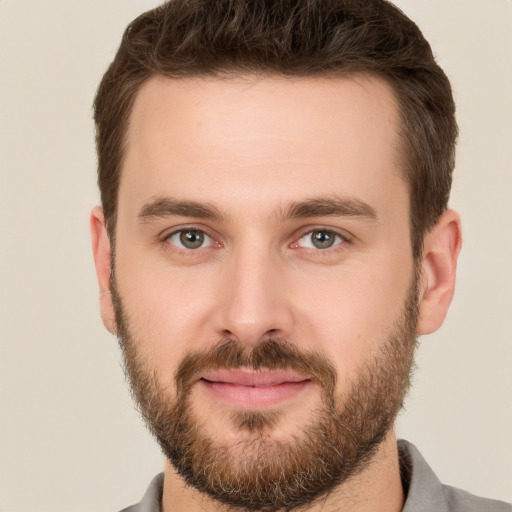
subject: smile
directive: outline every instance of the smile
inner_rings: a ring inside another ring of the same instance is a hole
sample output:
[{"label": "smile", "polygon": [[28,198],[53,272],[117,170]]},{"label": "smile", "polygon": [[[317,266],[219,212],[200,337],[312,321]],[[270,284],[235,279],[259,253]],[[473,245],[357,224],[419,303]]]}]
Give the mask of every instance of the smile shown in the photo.
[{"label": "smile", "polygon": [[274,372],[270,371],[224,370],[205,373],[199,383],[207,392],[212,397],[240,409],[251,409],[268,407],[284,402],[293,398],[313,384],[311,379],[293,372],[285,371]]}]

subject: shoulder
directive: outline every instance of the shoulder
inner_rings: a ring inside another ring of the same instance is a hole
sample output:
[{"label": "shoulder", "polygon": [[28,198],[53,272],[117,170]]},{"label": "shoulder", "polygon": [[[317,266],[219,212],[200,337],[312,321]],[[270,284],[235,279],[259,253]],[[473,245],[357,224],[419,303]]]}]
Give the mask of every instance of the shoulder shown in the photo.
[{"label": "shoulder", "polygon": [[512,512],[512,506],[504,502],[476,496],[460,489],[442,484],[415,446],[401,439],[398,444],[402,480],[406,494],[406,500],[402,512],[430,512],[434,510],[438,512]]},{"label": "shoulder", "polygon": [[163,486],[163,472],[154,477],[149,485],[143,497],[139,503],[128,507],[119,512],[160,512],[161,508],[161,502]]},{"label": "shoulder", "polygon": [[445,485],[443,485],[443,489],[448,507],[449,512],[512,512],[512,505],[501,501],[480,497],[460,489]]}]

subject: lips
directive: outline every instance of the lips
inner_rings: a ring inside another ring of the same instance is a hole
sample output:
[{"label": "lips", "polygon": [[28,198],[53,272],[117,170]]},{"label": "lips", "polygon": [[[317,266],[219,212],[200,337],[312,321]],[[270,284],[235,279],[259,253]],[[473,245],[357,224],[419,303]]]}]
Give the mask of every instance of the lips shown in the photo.
[{"label": "lips", "polygon": [[205,373],[199,382],[202,386],[211,396],[238,408],[246,409],[268,407],[291,399],[311,385],[312,381],[309,377],[289,371],[259,371],[238,369],[236,370],[221,370]]}]

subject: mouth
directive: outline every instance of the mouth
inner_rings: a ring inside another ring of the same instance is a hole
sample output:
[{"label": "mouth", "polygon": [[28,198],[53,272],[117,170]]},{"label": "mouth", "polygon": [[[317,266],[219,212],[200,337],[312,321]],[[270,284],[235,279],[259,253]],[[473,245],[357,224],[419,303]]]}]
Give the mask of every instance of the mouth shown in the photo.
[{"label": "mouth", "polygon": [[236,370],[221,370],[209,372],[203,375],[199,381],[203,389],[213,398],[240,409],[259,409],[282,403],[291,400],[313,384],[312,378],[289,371],[259,371],[238,369]]}]

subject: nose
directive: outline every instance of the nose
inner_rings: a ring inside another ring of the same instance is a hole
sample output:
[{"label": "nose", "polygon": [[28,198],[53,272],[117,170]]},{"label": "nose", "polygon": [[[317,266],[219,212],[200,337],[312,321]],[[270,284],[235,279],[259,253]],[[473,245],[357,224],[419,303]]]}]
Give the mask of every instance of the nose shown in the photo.
[{"label": "nose", "polygon": [[288,296],[286,282],[286,273],[282,263],[277,256],[273,256],[267,252],[248,249],[233,256],[222,275],[219,292],[219,299],[216,310],[216,330],[223,338],[228,337],[245,346],[255,346],[269,337],[291,337],[294,322],[292,309]]}]

